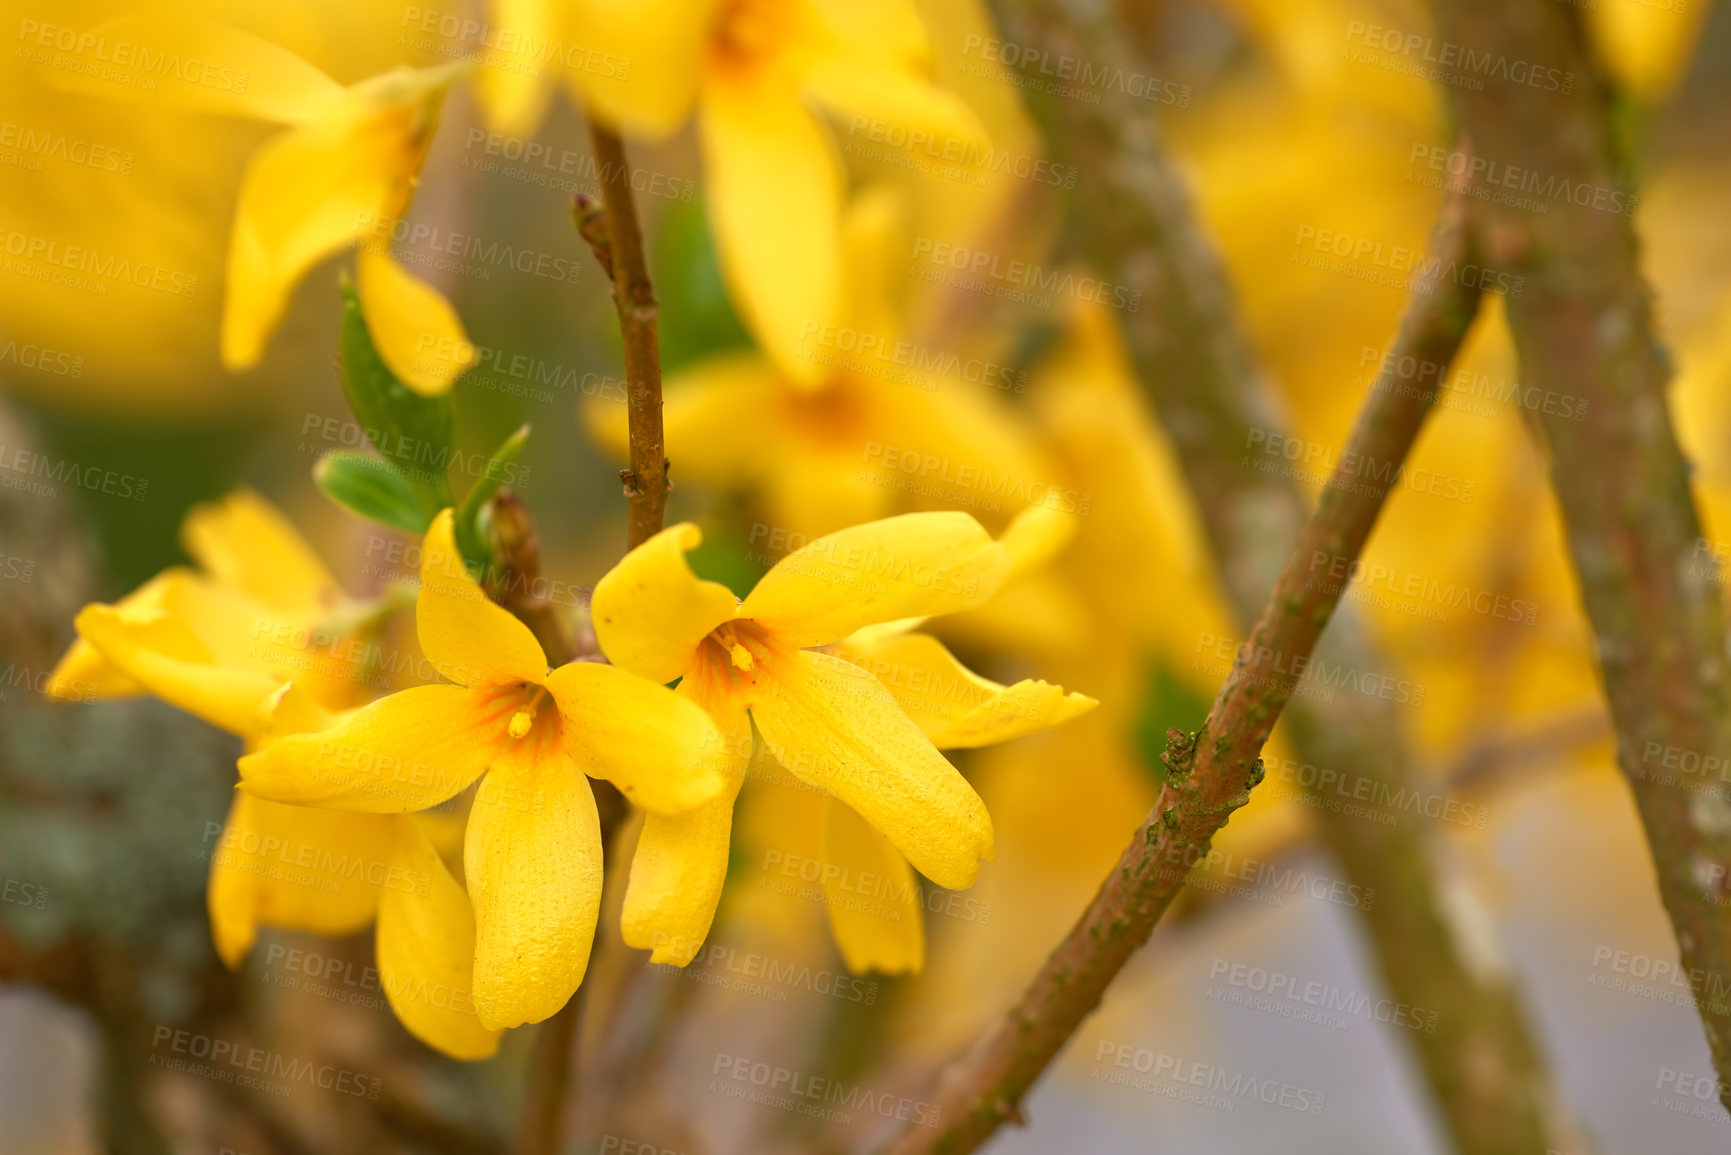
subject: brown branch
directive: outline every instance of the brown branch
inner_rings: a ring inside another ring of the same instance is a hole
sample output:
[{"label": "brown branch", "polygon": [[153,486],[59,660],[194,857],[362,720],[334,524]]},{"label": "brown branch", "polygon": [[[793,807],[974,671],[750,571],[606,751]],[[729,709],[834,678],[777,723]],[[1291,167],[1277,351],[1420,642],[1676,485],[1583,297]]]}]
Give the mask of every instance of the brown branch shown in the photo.
[{"label": "brown branch", "polygon": [[[1168,730],[1167,777],[1155,806],[1082,916],[1008,1013],[948,1075],[937,1099],[939,1128],[907,1128],[888,1149],[894,1155],[971,1152],[1006,1120],[1021,1120],[1020,1099],[1101,999],[1120,969],[1145,942],[1220,828],[1263,776],[1260,753],[1339,601],[1342,587],[1309,581],[1310,557],[1318,550],[1349,559],[1358,557],[1388,490],[1364,481],[1348,462],[1372,460],[1399,468],[1430,409],[1435,394],[1397,388],[1390,379],[1372,387],[1339,468],[1334,472],[1198,736]],[[1451,357],[1474,315],[1476,294],[1432,273],[1404,316],[1396,347],[1415,356]],[[1459,206],[1451,206],[1432,240],[1439,271],[1463,243]]]},{"label": "brown branch", "polygon": [[[1295,477],[1245,467],[1242,458],[1251,432],[1284,433],[1277,398],[1235,316],[1228,280],[1174,168],[1165,160],[1147,105],[1126,94],[1105,93],[1100,104],[1065,99],[1035,85],[1028,99],[1056,160],[1081,173],[1066,213],[1066,240],[1103,278],[1139,294],[1139,310],[1122,314],[1129,359],[1176,451],[1231,606],[1243,627],[1254,621],[1306,516],[1307,497]],[[1406,823],[1374,827],[1320,805],[1312,815],[1317,832],[1350,881],[1377,899],[1357,911],[1383,982],[1395,999],[1438,1012],[1435,1033],[1400,1033],[1400,1045],[1414,1051],[1456,1148],[1469,1155],[1571,1148],[1569,1120],[1551,1117],[1558,1100],[1514,989],[1469,964],[1443,906],[1431,828]],[[1373,796],[1406,797],[1428,789],[1403,734],[1399,705],[1373,697],[1345,693],[1323,702],[1302,697],[1288,710],[1288,736],[1300,761],[1327,769]],[[1048,0],[1000,0],[1006,37],[1130,76],[1149,67],[1131,55],[1119,8]],[[1336,668],[1370,672],[1388,668],[1355,615],[1338,613],[1316,656]],[[1429,350],[1440,383],[1453,349]]]},{"label": "brown branch", "polygon": [[[630,505],[629,548],[636,548],[663,528],[668,487],[664,441],[656,302],[651,284],[622,141],[616,132],[592,121],[590,133],[606,196],[600,209],[583,196],[574,199],[573,222],[611,278],[623,339],[628,405],[630,469],[620,473]],[[561,1122],[574,1071],[587,984],[538,1030],[515,1151],[523,1155],[557,1155],[562,1146]],[[531,602],[512,608],[538,633],[552,660],[555,640],[570,660],[578,658],[575,634],[550,627],[548,608]],[[595,781],[604,854],[610,850],[626,810],[622,795],[607,783]],[[515,556],[507,549],[507,573],[538,565],[539,551],[532,524],[507,521],[502,542],[517,541]],[[533,588],[532,582],[511,582],[507,588]]]},{"label": "brown branch", "polygon": [[620,473],[630,505],[630,547],[636,547],[662,529],[668,485],[662,413],[662,386],[657,337],[657,304],[650,279],[630,183],[630,172],[620,136],[597,122],[591,122],[591,137],[604,188],[605,234],[599,230],[592,210],[578,202],[577,225],[613,281],[613,293],[623,336],[626,379],[628,383],[629,470]]},{"label": "brown branch", "polygon": [[[1488,204],[1476,222],[1488,264],[1513,279],[1507,311],[1526,386],[1573,397],[1587,406],[1584,421],[1529,411],[1530,426],[1549,453],[1552,473],[1619,743],[1619,761],[1630,782],[1654,860],[1660,896],[1672,920],[1684,966],[1716,991],[1731,974],[1731,924],[1720,905],[1731,854],[1731,801],[1718,794],[1692,792],[1665,775],[1683,752],[1722,756],[1726,748],[1728,669],[1724,612],[1714,569],[1694,553],[1702,531],[1664,394],[1668,373],[1638,265],[1632,218],[1612,209],[1629,202],[1612,135],[1607,95],[1594,74],[1576,12],[1564,4],[1507,4],[1500,0],[1437,0],[1440,34],[1490,58],[1517,59],[1558,79],[1554,92],[1489,80],[1481,91],[1452,91],[1461,118],[1489,161],[1524,167],[1593,194],[1584,203],[1559,197],[1542,216]],[[1707,994],[1698,1007],[1719,1080],[1720,1100],[1731,1109],[1731,1008],[1720,994]]]}]

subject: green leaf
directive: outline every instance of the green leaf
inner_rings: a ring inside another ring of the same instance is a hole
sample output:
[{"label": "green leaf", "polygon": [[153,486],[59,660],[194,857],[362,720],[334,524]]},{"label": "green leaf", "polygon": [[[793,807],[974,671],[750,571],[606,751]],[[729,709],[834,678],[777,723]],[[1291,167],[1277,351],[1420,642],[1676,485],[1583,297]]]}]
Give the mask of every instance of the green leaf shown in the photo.
[{"label": "green leaf", "polygon": [[406,386],[386,366],[373,344],[354,286],[345,275],[342,285],[344,307],[339,346],[340,377],[349,403],[371,442],[384,457],[400,467],[404,478],[438,508],[455,504],[447,473],[454,456],[454,416],[451,396],[424,397]]},{"label": "green leaf", "polygon": [[670,372],[719,351],[751,347],[751,339],[733,308],[720,273],[718,259],[701,202],[675,202],[664,210],[654,249],[652,274],[658,298],[661,363],[665,372]]},{"label": "green leaf", "polygon": [[420,534],[425,533],[437,511],[421,490],[405,476],[402,470],[386,460],[360,451],[340,450],[323,455],[314,468],[314,481],[324,493],[340,505],[361,516],[382,524]]},{"label": "green leaf", "polygon": [[1133,726],[1133,738],[1144,766],[1157,783],[1164,781],[1166,772],[1159,755],[1166,749],[1166,730],[1176,728],[1187,732],[1200,731],[1211,706],[1211,701],[1191,687],[1167,661],[1161,658],[1153,658],[1146,664],[1142,694],[1142,713]]},{"label": "green leaf", "polygon": [[456,514],[454,530],[460,551],[468,562],[486,565],[492,560],[481,519],[485,507],[508,477],[514,475],[513,467],[523,449],[530,432],[530,426],[525,424],[504,441],[492,455],[485,470],[468,493]]}]

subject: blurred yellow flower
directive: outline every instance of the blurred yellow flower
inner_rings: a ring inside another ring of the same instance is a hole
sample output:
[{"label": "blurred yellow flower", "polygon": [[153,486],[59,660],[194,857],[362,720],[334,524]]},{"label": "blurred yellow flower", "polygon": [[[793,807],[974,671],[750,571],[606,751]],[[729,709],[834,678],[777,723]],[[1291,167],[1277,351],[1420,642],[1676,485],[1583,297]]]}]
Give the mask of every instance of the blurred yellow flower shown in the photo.
[{"label": "blurred yellow flower", "polygon": [[[326,727],[336,719],[325,709],[352,702],[361,690],[358,667],[345,661],[347,632],[325,624],[355,610],[305,541],[282,515],[257,495],[241,490],[216,505],[194,509],[183,524],[183,542],[204,571],[168,570],[113,606],[89,605],[76,618],[80,637],[55,669],[50,693],[91,692],[100,698],[150,693],[259,747],[282,735]],[[496,1052],[499,1033],[481,1026],[468,999],[475,927],[467,899],[413,816],[345,813],[284,804],[237,792],[219,834],[212,823],[207,901],[216,951],[230,968],[240,965],[262,924],[338,936],[355,933],[377,920],[376,945],[381,986],[397,1015],[416,1037],[458,1059],[480,1059]]]},{"label": "blurred yellow flower", "polygon": [[321,732],[285,737],[240,760],[243,789],[272,800],[375,813],[423,810],[457,796],[485,773],[468,821],[464,854],[465,874],[475,915],[474,1000],[482,1025],[495,1029],[544,1020],[563,1007],[584,977],[597,918],[602,880],[602,849],[596,804],[583,774],[607,778],[653,816],[679,814],[714,799],[722,780],[704,758],[720,744],[715,728],[700,709],[655,683],[601,663],[577,662],[549,671],[544,651],[526,625],[493,602],[468,574],[453,539],[453,513],[447,509],[432,523],[423,546],[416,616],[421,646],[440,674],[455,683],[414,687],[377,700]]},{"label": "blurred yellow flower", "polygon": [[[495,22],[526,55],[562,27],[601,64],[566,71],[573,88],[597,116],[634,134],[658,140],[674,132],[696,108],[710,215],[728,288],[757,341],[782,371],[807,382],[821,378],[822,368],[798,356],[804,325],[834,323],[840,273],[836,237],[844,184],[839,155],[817,111],[888,123],[938,138],[984,143],[985,131],[965,102],[929,83],[926,38],[917,10],[908,0],[641,0],[631,4],[578,0],[563,10],[545,0],[494,0]],[[527,75],[500,69],[483,77],[481,97],[495,125],[514,132],[529,131],[542,102]]]},{"label": "blurred yellow flower", "polygon": [[843,530],[785,558],[763,577],[742,604],[725,586],[696,578],[683,556],[701,542],[700,530],[689,522],[671,527],[634,550],[596,584],[592,605],[597,641],[615,664],[659,683],[681,678],[677,692],[705,709],[724,735],[710,762],[727,781],[721,796],[685,816],[647,815],[634,860],[622,917],[626,943],[653,950],[653,962],[688,964],[708,934],[726,872],[733,806],[750,761],[752,722],[784,768],[847,805],[922,872],[945,887],[966,888],[993,851],[992,824],[978,796],[873,674],[822,648],[866,626],[968,608],[987,600],[1009,572],[1009,555],[966,513],[907,514]]},{"label": "blurred yellow flower", "polygon": [[[744,488],[759,493],[768,522],[795,535],[811,536],[882,517],[899,507],[940,508],[965,502],[990,509],[994,493],[1049,494],[1054,472],[1025,420],[995,395],[1009,384],[1009,369],[999,368],[1000,381],[966,380],[967,366],[986,362],[905,341],[895,291],[905,239],[906,204],[898,189],[876,185],[854,198],[843,223],[844,298],[834,327],[811,323],[798,342],[798,354],[819,376],[804,380],[757,353],[722,353],[669,377],[663,417],[670,457],[681,478],[719,488]],[[582,413],[592,435],[623,459],[627,445],[625,415],[618,404],[597,398]]]},{"label": "blurred yellow flower", "polygon": [[[230,247],[221,333],[221,359],[231,371],[257,364],[296,284],[314,265],[351,245],[358,244],[357,281],[368,326],[385,361],[404,383],[427,396],[445,392],[474,356],[455,311],[439,292],[408,274],[387,251],[393,228],[408,208],[446,93],[469,66],[463,63],[423,69],[400,68],[345,88],[287,49],[227,26],[199,19],[144,15],[112,20],[89,33],[150,52],[155,49],[223,63],[227,83],[199,83],[172,75],[147,88],[74,71],[56,75],[56,84],[69,90],[187,110],[259,119],[294,126],[254,152],[242,182]],[[466,351],[464,356],[441,360],[415,356],[430,344]]]}]

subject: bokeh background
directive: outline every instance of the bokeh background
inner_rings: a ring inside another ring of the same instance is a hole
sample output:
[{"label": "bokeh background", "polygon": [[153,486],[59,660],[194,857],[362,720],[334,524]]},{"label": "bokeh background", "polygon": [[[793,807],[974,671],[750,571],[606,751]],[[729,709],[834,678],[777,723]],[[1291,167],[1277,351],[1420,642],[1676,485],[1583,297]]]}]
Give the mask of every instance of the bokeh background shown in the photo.
[{"label": "bokeh background", "polygon": [[[1063,190],[1094,175],[1053,169],[1006,73],[982,54],[997,32],[977,0],[923,0],[934,77],[966,101],[1014,162],[1000,170],[936,163],[842,118],[829,127],[851,182],[844,294],[855,317],[952,358],[912,383],[840,360],[820,396],[751,392],[738,404],[678,408],[676,397],[751,366],[752,347],[719,275],[692,131],[631,149],[659,299],[674,484],[669,516],[705,527],[696,568],[742,592],[797,538],[908,508],[966,508],[996,533],[1027,503],[952,480],[910,485],[901,454],[990,469],[1067,494],[1075,532],[1064,550],[981,611],[934,626],[957,652],[1000,681],[1039,675],[1100,699],[1101,709],[1063,730],[955,758],[992,809],[999,855],[965,896],[926,888],[927,965],[919,976],[846,976],[816,903],[775,890],[772,863],[814,854],[812,797],[761,776],[741,799],[733,864],[710,950],[685,974],[647,967],[618,941],[616,879],[597,940],[571,1149],[728,1153],[857,1150],[887,1125],[867,1112],[836,1122],[729,1099],[714,1078],[723,1059],[768,1063],[920,1101],[937,1068],[999,1012],[1067,928],[1155,797],[1164,729],[1199,725],[1236,641],[1185,480],[1119,346],[1138,313],[1053,293],[1026,299],[922,276],[920,255],[939,245],[1067,269]],[[258,368],[232,375],[216,359],[224,257],[243,163],[273,128],[62,93],[11,47],[0,52],[0,231],[78,240],[199,278],[190,298],[119,283],[92,294],[0,264],[0,481],[26,451],[133,479],[129,497],[77,485],[0,491],[0,1153],[116,1151],[504,1151],[520,1098],[530,1032],[512,1032],[497,1060],[462,1066],[421,1048],[350,975],[367,966],[373,943],[268,930],[236,976],[215,960],[203,908],[210,828],[226,811],[238,742],[151,700],[65,704],[40,693],[81,604],[115,598],[184,556],[177,529],[189,507],[247,485],[287,510],[351,594],[377,591],[389,534],[333,506],[310,479],[319,454],[358,443],[335,373],[339,257],[305,278]],[[1428,792],[1423,808],[1367,804],[1364,822],[1425,829],[1447,887],[1440,899],[1474,968],[1514,982],[1589,1151],[1716,1152],[1731,1138],[1687,990],[1664,977],[1677,958],[1627,788],[1618,773],[1544,467],[1501,386],[1519,375],[1493,298],[1412,463],[1450,480],[1441,493],[1397,490],[1366,555],[1390,581],[1361,580],[1347,597],[1409,695],[1399,712]],[[1430,82],[1346,52],[1354,22],[1430,34],[1424,5],[1326,0],[1149,0],[1119,12],[1160,87],[1149,101],[1293,432],[1309,446],[1340,447],[1407,295],[1366,258],[1349,274],[1304,262],[1322,231],[1418,251],[1443,195],[1431,159],[1452,142],[1446,102]],[[1402,1021],[1392,1022],[1354,907],[1258,876],[1231,894],[1195,887],[1029,1100],[1029,1126],[998,1137],[998,1152],[1445,1151]],[[449,99],[409,221],[553,257],[582,271],[567,281],[397,245],[398,257],[451,298],[484,359],[455,389],[462,448],[483,454],[528,422],[524,497],[540,525],[548,577],[588,588],[622,553],[620,348],[607,282],[570,224],[570,195],[599,192],[580,107],[557,87],[532,134],[495,134],[465,84]],[[1581,7],[1633,166],[1642,261],[1676,372],[1672,409],[1696,469],[1711,555],[1731,525],[1731,12],[1703,1],[1584,0]],[[464,54],[473,44],[416,30],[426,7],[374,0],[150,4],[225,20],[294,50],[343,83]],[[230,1024],[284,1052],[328,1055],[382,1080],[378,1102],[301,1088],[284,1100],[157,1070],[154,1030],[180,1023]],[[1276,738],[1268,782],[1222,837],[1228,884],[1253,860],[1333,882],[1341,870],[1315,843],[1302,768]],[[1112,1085],[1117,1058],[1145,1052],[1305,1089],[1320,1112],[1184,1099],[1185,1084]],[[90,28],[143,2],[0,0],[0,44],[16,46],[29,19]],[[1269,975],[1323,986],[1341,1008],[1304,1019],[1254,1004]],[[1512,620],[1400,584],[1409,573],[1521,603]],[[114,167],[32,154],[15,127],[98,144]],[[337,962],[317,992],[284,984],[289,949]],[[1244,469],[1286,460],[1246,430]],[[760,958],[818,979],[762,981]]]}]

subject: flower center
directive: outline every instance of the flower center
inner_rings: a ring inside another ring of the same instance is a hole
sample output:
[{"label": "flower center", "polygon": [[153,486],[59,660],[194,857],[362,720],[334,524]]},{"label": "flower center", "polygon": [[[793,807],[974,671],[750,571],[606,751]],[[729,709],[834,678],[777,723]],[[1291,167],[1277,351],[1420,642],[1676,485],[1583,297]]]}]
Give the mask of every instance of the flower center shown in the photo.
[{"label": "flower center", "polygon": [[729,0],[715,26],[714,49],[720,61],[735,68],[748,67],[768,56],[787,33],[790,15],[783,0]]},{"label": "flower center", "polygon": [[508,724],[507,731],[511,739],[519,740],[528,735],[534,725],[537,707],[547,692],[545,686],[538,686],[535,693],[525,706],[513,714]]}]

